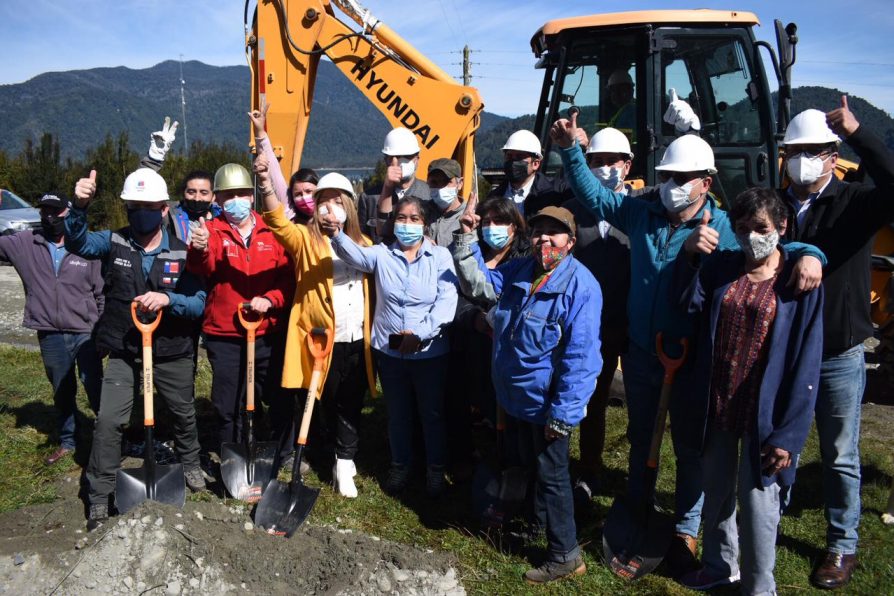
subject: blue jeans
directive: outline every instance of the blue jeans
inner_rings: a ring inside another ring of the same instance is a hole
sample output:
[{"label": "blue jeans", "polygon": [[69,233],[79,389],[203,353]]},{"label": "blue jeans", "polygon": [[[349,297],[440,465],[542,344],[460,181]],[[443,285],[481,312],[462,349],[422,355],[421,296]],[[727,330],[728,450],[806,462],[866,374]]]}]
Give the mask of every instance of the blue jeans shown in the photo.
[{"label": "blue jeans", "polygon": [[392,464],[409,466],[413,459],[413,414],[415,409],[421,422],[428,466],[444,466],[446,462],[446,433],[444,417],[444,400],[449,354],[423,359],[402,359],[389,356],[374,349],[380,380],[387,404],[389,437]]},{"label": "blue jeans", "polygon": [[102,365],[90,334],[61,332],[38,331],[38,340],[46,374],[53,388],[54,396],[54,404],[58,412],[60,446],[74,451],[76,444],[76,416],[77,410],[76,399],[77,389],[76,370],[87,395],[90,407],[94,414],[98,412],[102,385]]},{"label": "blue jeans", "polygon": [[537,524],[545,530],[548,545],[547,560],[561,562],[573,561],[580,555],[580,549],[577,541],[573,499],[569,468],[569,437],[561,437],[547,442],[544,436],[544,426],[525,421],[506,415],[505,441],[508,458],[516,460],[528,469],[537,472],[534,493],[534,513]]},{"label": "blue jeans", "polygon": [[[703,540],[702,560],[705,567],[713,577],[727,577],[741,574],[741,590],[743,594],[754,595],[775,594],[776,588],[774,576],[776,535],[780,514],[780,486],[776,484],[761,488],[756,488],[762,479],[755,479],[751,460],[748,455],[750,440],[748,436],[740,438],[729,432],[708,427],[702,461],[704,475]],[[736,515],[737,496],[740,509],[741,526],[737,526]],[[741,568],[738,560],[741,551]]]},{"label": "blue jeans", "polygon": [[845,554],[855,553],[857,545],[857,531],[861,511],[860,488],[861,477],[859,447],[861,404],[866,380],[863,344],[860,344],[842,353],[831,356],[824,356],[821,366],[820,383],[815,410],[823,474],[823,491],[827,524],[827,547],[829,551]]},{"label": "blue jeans", "polygon": [[[687,390],[692,368],[690,356],[689,362],[677,372],[669,407],[672,439],[676,458],[676,483],[675,496],[676,532],[697,536],[700,523],[703,497],[701,463],[700,459],[704,412],[694,408]],[[627,402],[628,425],[627,434],[630,445],[628,480],[628,495],[634,499],[643,499],[649,487],[645,486],[645,470],[664,373],[663,367],[656,356],[631,343],[627,354],[622,356],[623,377]]]}]

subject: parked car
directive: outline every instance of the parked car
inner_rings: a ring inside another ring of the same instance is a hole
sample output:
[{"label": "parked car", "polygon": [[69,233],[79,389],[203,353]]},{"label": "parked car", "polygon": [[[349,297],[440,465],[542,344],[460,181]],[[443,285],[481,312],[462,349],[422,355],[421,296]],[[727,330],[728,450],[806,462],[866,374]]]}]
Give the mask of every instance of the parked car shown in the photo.
[{"label": "parked car", "polygon": [[7,189],[0,189],[0,234],[13,234],[21,231],[40,228],[40,211],[31,206],[24,200]]}]

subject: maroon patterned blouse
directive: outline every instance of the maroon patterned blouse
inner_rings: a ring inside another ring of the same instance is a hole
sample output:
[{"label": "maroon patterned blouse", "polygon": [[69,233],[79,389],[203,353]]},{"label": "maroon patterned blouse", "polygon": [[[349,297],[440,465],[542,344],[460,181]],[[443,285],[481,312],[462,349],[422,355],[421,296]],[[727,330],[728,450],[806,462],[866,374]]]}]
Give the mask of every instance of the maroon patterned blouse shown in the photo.
[{"label": "maroon patterned blouse", "polygon": [[773,288],[777,276],[761,282],[753,282],[743,275],[732,284],[723,297],[715,335],[711,387],[711,417],[716,428],[740,435],[754,432],[756,424],[756,414],[759,392],[769,346],[768,339],[776,313],[776,294]]}]

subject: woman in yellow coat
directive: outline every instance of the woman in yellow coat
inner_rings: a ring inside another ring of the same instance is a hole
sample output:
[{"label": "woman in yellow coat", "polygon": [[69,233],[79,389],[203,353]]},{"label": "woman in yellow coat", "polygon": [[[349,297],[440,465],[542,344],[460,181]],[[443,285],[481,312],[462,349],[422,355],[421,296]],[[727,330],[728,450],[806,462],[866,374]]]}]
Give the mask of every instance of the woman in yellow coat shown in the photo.
[{"label": "woman in yellow coat", "polygon": [[[338,258],[331,248],[329,238],[320,231],[320,215],[333,214],[344,222],[344,231],[356,242],[367,246],[371,242],[360,233],[353,189],[346,177],[336,173],[327,174],[320,179],[314,194],[315,202],[314,215],[306,225],[296,225],[284,213],[282,198],[275,195],[268,167],[278,167],[261,154],[254,163],[263,195],[264,221],[293,259],[297,286],[288,323],[282,384],[286,388],[308,390],[313,363],[306,347],[306,337],[312,328],[321,327],[334,330],[335,345],[325,364],[321,404],[327,439],[334,436],[336,456],[333,475],[337,490],[345,497],[357,497],[357,490],[353,480],[356,469],[353,461],[358,447],[358,429],[366,387],[375,397],[375,379],[370,344],[371,299],[367,277]],[[299,402],[303,403],[303,392],[299,392]]]}]

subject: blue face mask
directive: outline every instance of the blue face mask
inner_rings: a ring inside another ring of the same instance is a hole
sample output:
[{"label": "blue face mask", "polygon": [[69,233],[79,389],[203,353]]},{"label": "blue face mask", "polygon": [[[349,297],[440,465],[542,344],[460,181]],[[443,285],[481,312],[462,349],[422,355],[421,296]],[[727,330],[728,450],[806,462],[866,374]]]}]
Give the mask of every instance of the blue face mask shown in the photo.
[{"label": "blue face mask", "polygon": [[499,250],[506,246],[510,238],[508,225],[490,225],[482,228],[482,234],[484,242],[494,249]]},{"label": "blue face mask", "polygon": [[249,200],[244,198],[235,198],[227,201],[223,207],[225,218],[232,224],[238,224],[244,221],[249,216],[251,209],[251,204]]},{"label": "blue face mask", "polygon": [[162,210],[143,208],[132,208],[127,211],[128,220],[131,230],[136,233],[142,235],[147,235],[155,231],[160,227],[162,220]]},{"label": "blue face mask", "polygon": [[417,224],[395,223],[394,228],[394,233],[399,243],[403,246],[407,247],[412,246],[420,242],[423,236],[423,225]]}]

